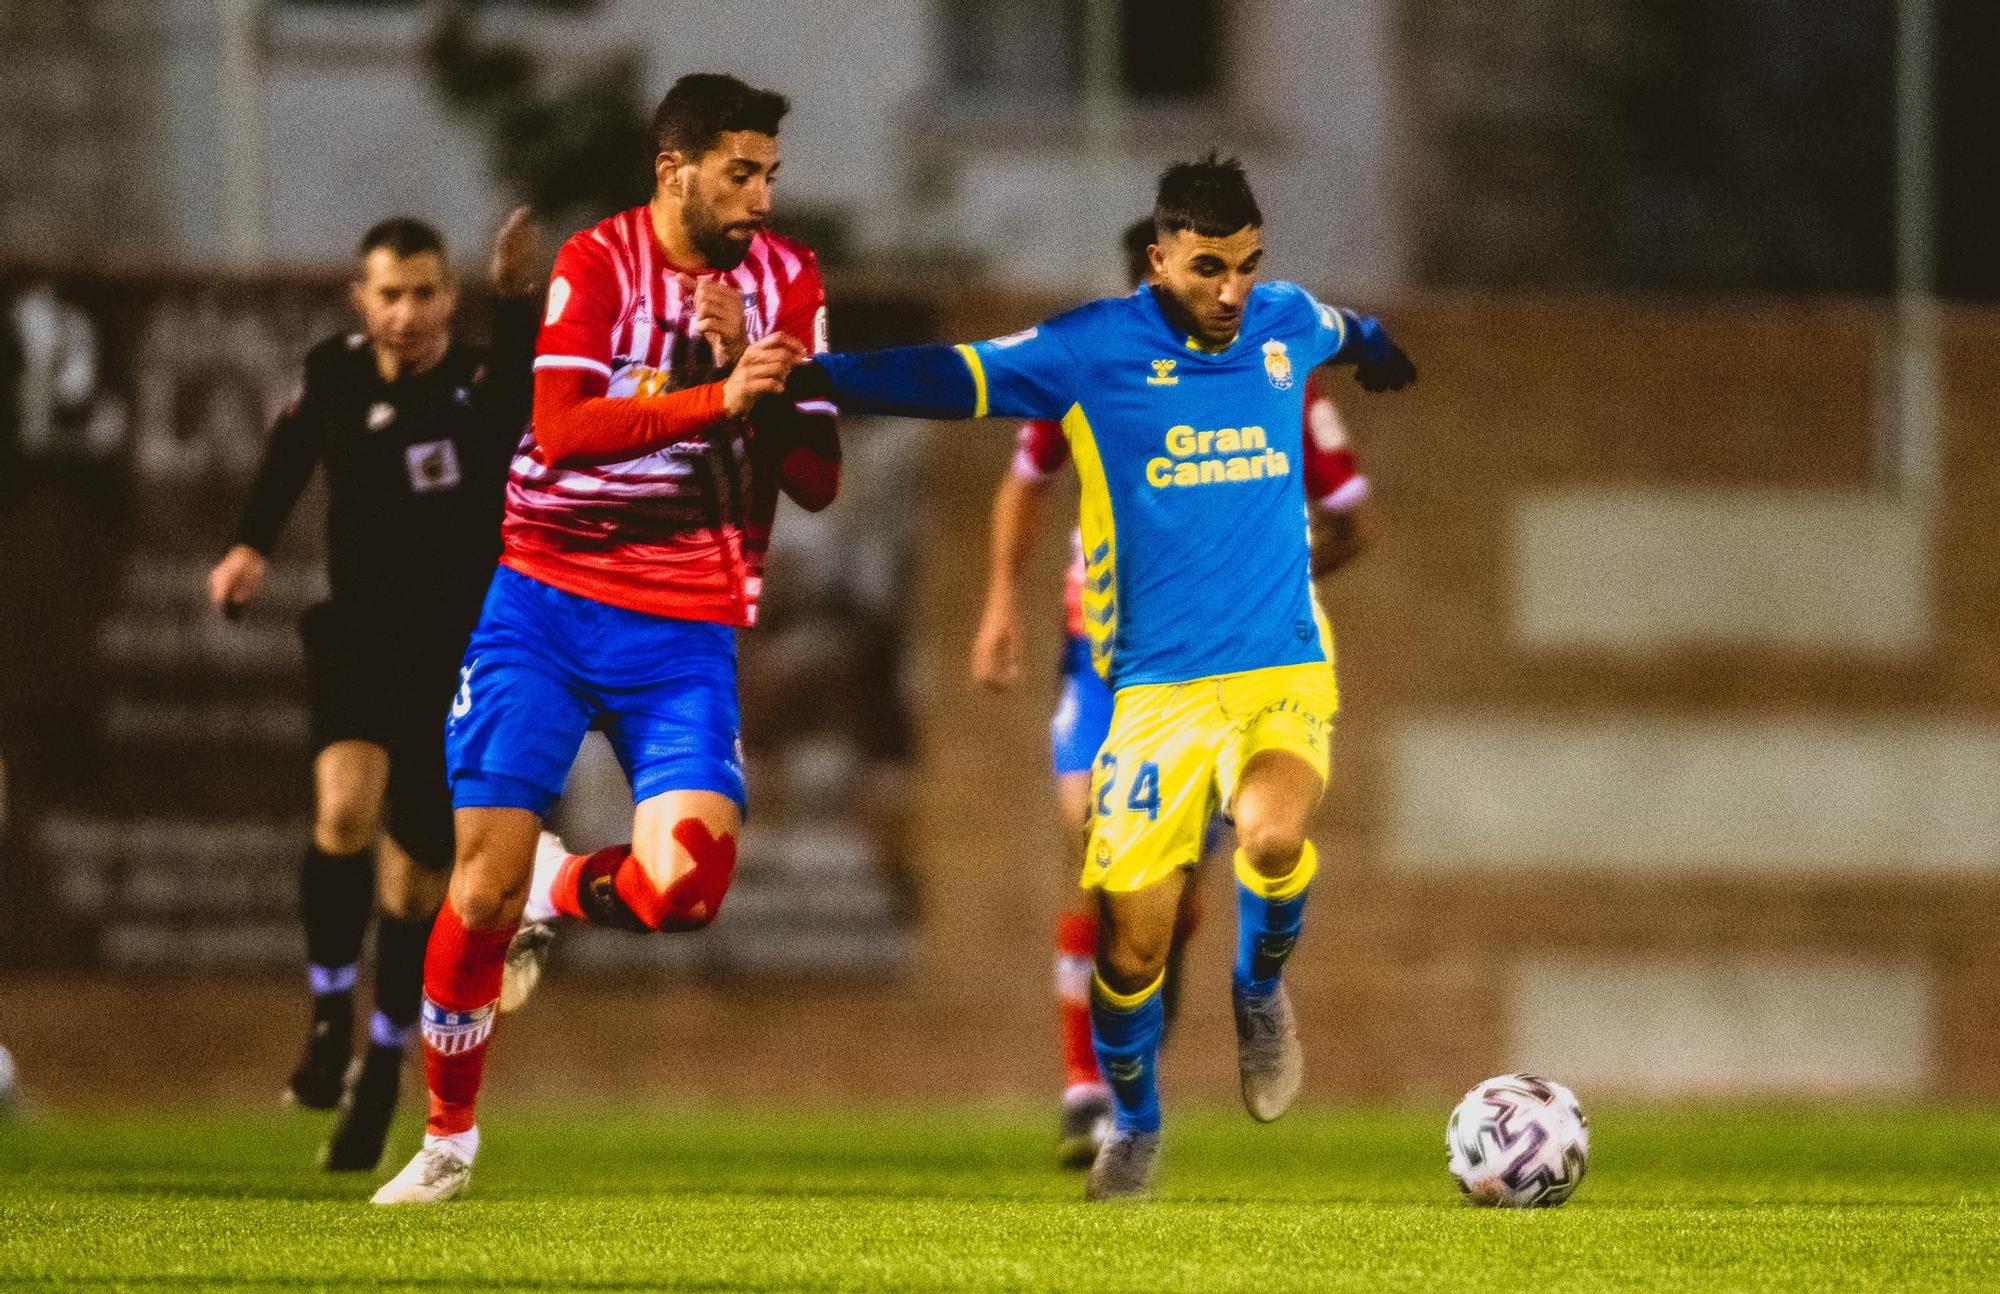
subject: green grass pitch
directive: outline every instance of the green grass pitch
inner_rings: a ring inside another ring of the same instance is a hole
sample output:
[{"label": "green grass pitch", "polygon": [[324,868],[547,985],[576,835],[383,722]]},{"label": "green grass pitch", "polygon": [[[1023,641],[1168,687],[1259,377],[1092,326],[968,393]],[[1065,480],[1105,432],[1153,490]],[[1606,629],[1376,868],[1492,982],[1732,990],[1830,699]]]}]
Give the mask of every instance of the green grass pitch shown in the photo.
[{"label": "green grass pitch", "polygon": [[[1267,1128],[1232,1113],[1171,1111],[1161,1196],[1146,1205],[1085,1206],[1079,1178],[1053,1169],[1048,1112],[732,1113],[685,1108],[606,1110],[564,1115],[495,1102],[486,1119],[487,1142],[468,1197],[440,1208],[374,1209],[363,1203],[376,1178],[329,1177],[309,1165],[326,1117],[301,1114],[66,1116],[0,1127],[0,1288],[195,1289],[837,1291],[841,1290],[1286,1291],[1832,1291],[2000,1289],[2000,1116],[1990,1112],[1767,1108],[1594,1110],[1592,1174],[1567,1207],[1514,1214],[1464,1206],[1443,1170],[1442,1109],[1418,1113],[1305,1110]],[[401,1127],[382,1177],[412,1149],[413,1131]]]}]

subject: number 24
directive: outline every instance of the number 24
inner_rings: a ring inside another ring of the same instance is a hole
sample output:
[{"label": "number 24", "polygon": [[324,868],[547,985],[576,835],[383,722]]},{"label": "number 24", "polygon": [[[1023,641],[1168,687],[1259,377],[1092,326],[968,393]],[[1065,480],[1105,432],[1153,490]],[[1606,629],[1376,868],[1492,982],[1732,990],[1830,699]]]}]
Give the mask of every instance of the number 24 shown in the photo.
[{"label": "number 24", "polygon": [[[1159,772],[1157,763],[1152,760],[1140,763],[1127,793],[1126,806],[1128,810],[1146,812],[1150,820],[1157,820],[1160,807]],[[1101,780],[1096,802],[1096,811],[1099,816],[1108,816],[1114,811],[1110,804],[1117,778],[1117,757],[1106,751],[1098,757],[1097,765]]]}]

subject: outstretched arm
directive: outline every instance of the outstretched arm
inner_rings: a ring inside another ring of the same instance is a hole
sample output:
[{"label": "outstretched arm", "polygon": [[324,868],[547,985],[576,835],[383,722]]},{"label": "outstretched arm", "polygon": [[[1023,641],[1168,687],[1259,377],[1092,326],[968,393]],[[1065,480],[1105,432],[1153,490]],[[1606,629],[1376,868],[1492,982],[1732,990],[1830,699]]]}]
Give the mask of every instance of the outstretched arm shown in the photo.
[{"label": "outstretched arm", "polygon": [[624,300],[623,281],[607,244],[588,231],[571,237],[555,260],[534,363],[533,423],[538,452],[546,463],[609,462],[638,457],[678,442],[702,439],[719,421],[747,413],[758,398],[779,390],[790,367],[807,350],[796,338],[774,333],[748,348],[726,379],[671,392],[611,397],[612,341]]},{"label": "outstretched arm", "polygon": [[1046,323],[1000,339],[966,345],[924,345],[871,352],[822,354],[796,370],[789,391],[799,398],[835,398],[844,411],[878,413],[941,420],[1006,416],[1035,419],[1060,419],[1074,402],[1081,366],[1059,334],[1060,322]]},{"label": "outstretched arm", "polygon": [[922,345],[870,352],[822,354],[795,369],[785,391],[794,400],[832,399],[846,412],[947,420],[984,416],[974,375],[960,348],[944,345]]},{"label": "outstretched arm", "polygon": [[1345,308],[1320,306],[1321,312],[1331,312],[1342,331],[1338,347],[1328,358],[1331,363],[1353,365],[1356,380],[1367,392],[1376,393],[1400,390],[1418,380],[1417,370],[1412,360],[1390,336],[1378,319]]},{"label": "outstretched arm", "polygon": [[533,413],[536,443],[548,463],[624,461],[676,443],[702,439],[717,422],[748,414],[759,398],[782,391],[786,376],[806,348],[787,334],[773,333],[752,344],[726,379],[654,396],[608,397],[608,378],[590,367],[541,365],[536,371]]}]

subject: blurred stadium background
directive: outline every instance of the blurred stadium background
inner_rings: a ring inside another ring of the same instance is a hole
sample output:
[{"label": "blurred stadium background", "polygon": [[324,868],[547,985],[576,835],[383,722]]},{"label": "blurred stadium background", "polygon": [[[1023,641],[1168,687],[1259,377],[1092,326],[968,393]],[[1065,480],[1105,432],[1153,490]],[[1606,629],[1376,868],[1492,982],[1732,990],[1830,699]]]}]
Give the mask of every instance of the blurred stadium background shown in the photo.
[{"label": "blurred stadium background", "polygon": [[[263,1099],[278,1088],[302,1017],[292,873],[309,791],[294,613],[317,594],[315,525],[294,523],[274,593],[244,624],[211,619],[200,590],[303,349],[347,318],[338,290],[359,230],[393,212],[439,223],[469,273],[506,205],[532,198],[562,234],[644,194],[643,114],[677,74],[727,70],[791,95],[779,222],[822,250],[837,346],[997,334],[1118,283],[1115,231],[1146,206],[1160,165],[1214,146],[1245,157],[1265,207],[1271,272],[1384,314],[1425,371],[1399,398],[1343,397],[1382,521],[1373,550],[1325,589],[1340,640],[1345,713],[1320,845],[1333,865],[1294,973],[1319,1100],[1453,1095],[1490,1072],[1536,1066],[1593,1093],[2000,1096],[2000,309],[1992,152],[2000,14],[1973,0],[839,0],[490,0],[11,0],[0,13],[0,731],[10,790],[0,870],[0,1033],[37,1097],[58,1105],[158,1095]],[[1056,1091],[1047,931],[1065,877],[1045,769],[1064,544],[1046,537],[1034,684],[1007,698],[976,691],[963,665],[983,580],[986,503],[1011,450],[1010,428],[850,421],[847,494],[828,514],[781,520],[766,624],[746,641],[745,717],[756,811],[737,894],[699,938],[582,940],[495,1058],[495,1092],[849,1099],[1036,1097]],[[1167,1080],[1176,1097],[1231,1090],[1225,919],[1208,922]],[[614,765],[586,756],[564,822],[577,844],[622,834],[626,801]],[[916,1042],[959,1058],[947,1075],[909,1062]]]}]

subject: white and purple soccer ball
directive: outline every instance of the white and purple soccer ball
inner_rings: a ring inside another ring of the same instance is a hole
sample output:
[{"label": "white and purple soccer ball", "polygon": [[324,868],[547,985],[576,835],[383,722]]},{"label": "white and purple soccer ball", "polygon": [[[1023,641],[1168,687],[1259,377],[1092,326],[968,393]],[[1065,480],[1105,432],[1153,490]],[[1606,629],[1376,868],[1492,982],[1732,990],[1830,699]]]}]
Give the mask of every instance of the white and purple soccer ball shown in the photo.
[{"label": "white and purple soccer ball", "polygon": [[1519,1208],[1556,1206],[1569,1199],[1586,1174],[1589,1146],[1588,1124],[1574,1093],[1565,1086],[1536,1076],[1516,1073],[1491,1078],[1470,1090],[1450,1115],[1446,1134],[1449,1169],[1468,1198],[1481,1205]]}]

